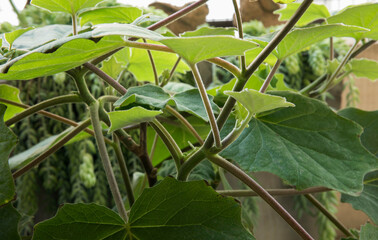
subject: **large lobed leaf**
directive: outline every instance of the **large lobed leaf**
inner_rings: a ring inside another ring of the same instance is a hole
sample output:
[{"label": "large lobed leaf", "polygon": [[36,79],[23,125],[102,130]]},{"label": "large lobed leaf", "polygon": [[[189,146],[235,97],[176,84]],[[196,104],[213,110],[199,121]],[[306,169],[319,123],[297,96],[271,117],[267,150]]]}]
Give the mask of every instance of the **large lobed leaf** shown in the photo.
[{"label": "large lobed leaf", "polygon": [[0,195],[0,206],[4,205],[13,199],[15,192],[15,188],[13,179],[8,163],[8,158],[11,152],[17,141],[17,138],[12,131],[8,129],[5,125],[3,120],[6,109],[6,105],[0,104],[0,190],[1,188]]},{"label": "large lobed leaf", "polygon": [[93,204],[67,204],[62,207],[54,218],[37,224],[35,228],[33,240],[44,240],[65,239],[69,240],[122,239],[138,239],[149,240],[162,239],[173,240],[178,239],[215,240],[232,239],[239,240],[254,239],[252,235],[244,229],[241,223],[240,206],[234,199],[222,197],[203,181],[181,182],[171,178],[166,178],[154,187],[145,190],[132,207],[128,223],[124,222],[116,213],[104,207]]},{"label": "large lobed leaf", "polygon": [[374,225],[367,223],[367,224],[361,227],[360,236],[359,240],[375,240],[377,238],[378,234],[378,227]]},{"label": "large lobed leaf", "polygon": [[358,77],[365,77],[373,81],[377,80],[378,78],[378,62],[373,60],[365,59],[352,59],[346,66],[346,70],[351,72]]},{"label": "large lobed leaf", "polygon": [[345,23],[343,24],[358,26],[366,28],[371,30],[367,32],[356,33],[351,36],[357,39],[368,38],[378,40],[378,4],[374,3],[370,4],[366,4],[362,5],[350,6],[341,11],[335,15],[330,17],[327,19],[328,23]]},{"label": "large lobed leaf", "polygon": [[19,234],[18,231],[18,223],[21,217],[20,213],[18,213],[16,209],[12,206],[12,203],[9,203],[4,206],[0,206],[0,239],[7,240],[17,240],[21,239]]},{"label": "large lobed leaf", "polygon": [[93,25],[101,24],[106,23],[131,23],[135,20],[142,15],[142,10],[138,8],[134,7],[108,7],[104,8],[96,8],[83,12],[79,14],[81,27],[87,23],[91,23]]},{"label": "large lobed leaf", "polygon": [[[318,19],[325,19],[327,18],[331,15],[326,7],[327,6],[321,5],[316,4],[312,3],[296,24],[296,26],[302,27]],[[290,19],[294,14],[297,10],[301,4],[299,3],[291,3],[293,4],[288,4],[285,8],[281,9],[275,11],[275,13],[280,15],[279,18],[280,21],[285,21]]]},{"label": "large lobed leaf", "polygon": [[[376,158],[362,147],[359,137],[362,131],[361,127],[354,123],[337,115],[322,102],[290,92],[269,92],[272,94],[284,97],[290,102],[296,104],[295,108],[283,108],[271,114],[259,116],[251,121],[238,139],[220,154],[225,157],[234,160],[246,171],[266,171],[274,173],[284,179],[288,184],[295,185],[298,189],[302,189],[314,186],[325,186],[348,194],[355,195],[362,191],[363,185],[363,178],[366,173],[377,168],[378,163]],[[224,127],[221,135],[225,136],[235,125],[231,123]]]},{"label": "large lobed leaf", "polygon": [[52,12],[64,12],[68,13],[72,15],[76,14],[79,10],[86,8],[92,7],[105,0],[32,0],[31,3],[32,4],[37,6],[48,10]]}]

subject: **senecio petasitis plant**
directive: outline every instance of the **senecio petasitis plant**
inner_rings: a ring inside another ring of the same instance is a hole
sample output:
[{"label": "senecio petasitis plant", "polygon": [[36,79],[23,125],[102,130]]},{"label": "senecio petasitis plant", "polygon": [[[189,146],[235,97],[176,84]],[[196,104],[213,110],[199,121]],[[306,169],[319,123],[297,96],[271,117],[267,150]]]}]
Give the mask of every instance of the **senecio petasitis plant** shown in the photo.
[{"label": "senecio petasitis plant", "polygon": [[[288,6],[278,11],[286,24],[278,32],[260,37],[247,36],[243,31],[237,1],[233,0],[238,28],[203,28],[177,36],[154,31],[176,20],[208,2],[201,0],[145,28],[139,25],[154,20],[135,7],[95,8],[102,0],[32,0],[31,4],[55,12],[66,12],[72,16],[72,27],[57,25],[38,28],[21,29],[2,35],[0,80],[25,80],[66,72],[77,85],[77,92],[43,101],[33,106],[23,105],[18,98],[18,89],[6,84],[0,85],[0,172],[0,239],[20,239],[17,228],[20,215],[11,204],[16,198],[14,180],[33,168],[66,144],[71,144],[94,135],[117,211],[95,204],[65,204],[58,211],[56,216],[35,226],[32,239],[142,239],[254,239],[253,235],[241,225],[241,205],[232,198],[241,195],[260,196],[304,239],[313,239],[306,231],[272,196],[278,192],[283,195],[303,194],[321,211],[350,239],[369,239],[378,232],[373,224],[364,225],[359,236],[345,227],[313,197],[313,193],[334,190],[342,193],[342,200],[367,213],[373,222],[377,224],[377,152],[378,112],[367,112],[352,108],[335,112],[324,103],[316,99],[351,73],[374,80],[378,78],[378,62],[353,57],[374,43],[378,37],[378,4],[351,6],[331,16],[325,7],[306,0],[300,4],[283,1]],[[289,89],[276,71],[284,59],[323,39],[330,39],[330,59],[327,70],[322,76],[300,91]],[[25,152],[9,158],[18,138],[9,130],[15,123],[36,113],[73,126],[57,136],[53,136]],[[203,181],[189,181],[192,170],[203,166],[204,160],[212,162],[211,170],[224,169],[249,187],[249,191],[230,190],[217,192]],[[138,157],[143,165],[149,185],[140,196],[135,195],[121,149],[121,144]],[[206,90],[197,67],[200,61],[207,61],[220,66],[234,75],[235,79],[214,89]],[[50,113],[43,109],[67,103],[86,104],[91,117],[79,123]],[[271,172],[282,178],[292,189],[267,191],[247,174],[256,171]],[[85,81],[87,72],[94,72],[108,84],[107,94],[96,99],[91,93]],[[341,62],[333,57],[332,37],[352,37],[356,41]],[[106,145],[114,147],[123,176],[124,183],[116,183]],[[150,83],[127,89],[116,80],[126,71],[131,71],[139,81]],[[191,70],[197,87],[170,81],[174,72]],[[158,181],[156,172],[163,161],[172,161],[176,169],[170,176]],[[138,139],[132,138],[126,131],[131,125],[140,129]],[[239,56],[241,66],[236,66],[220,57]],[[125,184],[128,196],[121,196],[118,184]],[[270,72],[264,80],[257,73],[262,68]],[[177,129],[186,129],[180,134],[173,134],[172,120]],[[219,106],[214,103],[216,99],[227,99]],[[308,25],[321,18],[321,23]],[[130,207],[127,211],[124,200]]]}]

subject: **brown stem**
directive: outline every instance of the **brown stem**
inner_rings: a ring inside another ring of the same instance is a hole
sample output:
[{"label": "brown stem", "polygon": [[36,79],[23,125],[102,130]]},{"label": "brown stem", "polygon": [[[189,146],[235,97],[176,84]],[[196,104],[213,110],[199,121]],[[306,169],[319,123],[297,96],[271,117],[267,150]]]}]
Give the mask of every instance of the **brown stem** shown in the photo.
[{"label": "brown stem", "polygon": [[[155,81],[155,85],[158,86],[159,84],[158,74],[157,71],[154,59],[153,58],[152,54],[150,50],[147,50],[147,51],[151,65],[153,72]],[[144,43],[148,43],[147,42],[144,38],[143,41]]]},{"label": "brown stem", "polygon": [[[241,39],[243,39],[243,33],[242,20],[241,15],[237,2],[237,0],[233,0],[234,11],[236,16],[236,20],[239,37]],[[243,56],[240,56],[240,65],[243,72],[246,70],[246,60],[245,55],[241,55]]]},{"label": "brown stem", "polygon": [[281,63],[281,60],[277,60],[277,61],[270,72],[260,89],[259,91],[262,93],[265,93],[270,83],[274,76],[274,75],[278,69]]},{"label": "brown stem", "polygon": [[243,171],[225,159],[224,159],[218,155],[210,155],[207,156],[210,161],[226,170],[236,177],[244,183],[254,191],[267,203],[295,230],[302,238],[302,239],[313,240],[313,239],[307,232],[277,201],[262,187],[253,179],[247,174]]},{"label": "brown stem", "polygon": [[347,236],[349,237],[353,237],[353,235],[341,222],[337,220],[338,219],[326,209],[315,197],[310,194],[306,194],[305,197],[320,211],[332,222],[335,226]]},{"label": "brown stem", "polygon": [[[323,187],[312,187],[314,188],[310,188],[300,191],[299,191],[295,189],[266,189],[266,190],[270,195],[275,196],[290,196],[308,194],[313,193],[317,193],[331,191],[333,190]],[[259,196],[257,193],[251,190],[218,190],[217,192],[222,195],[226,196],[239,197],[252,197]]]}]

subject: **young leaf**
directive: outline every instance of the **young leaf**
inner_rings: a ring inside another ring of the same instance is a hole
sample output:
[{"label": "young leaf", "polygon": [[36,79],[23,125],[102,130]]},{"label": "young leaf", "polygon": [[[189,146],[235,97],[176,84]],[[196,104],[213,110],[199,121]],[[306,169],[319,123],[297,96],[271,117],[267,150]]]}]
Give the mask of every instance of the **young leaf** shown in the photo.
[{"label": "young leaf", "polygon": [[80,10],[86,8],[93,7],[103,0],[32,0],[31,3],[32,4],[50,11],[53,12],[65,12],[74,15]]},{"label": "young leaf", "polygon": [[21,239],[19,234],[18,231],[18,224],[21,217],[20,213],[12,206],[12,203],[8,203],[7,205],[3,206],[0,207],[0,219],[2,219],[2,221],[0,221],[0,239],[18,240]]},{"label": "young leaf", "polygon": [[365,212],[371,219],[374,223],[378,224],[378,211],[377,213],[378,205],[378,170],[367,174],[364,179],[364,188],[362,192],[359,196],[350,196],[342,193],[341,200],[343,202],[352,204],[353,208]]},{"label": "young leaf", "polygon": [[110,132],[114,131],[123,127],[144,122],[152,121],[156,116],[162,114],[162,112],[160,111],[156,111],[148,110],[142,107],[137,106],[128,110],[116,111],[110,112],[108,113],[111,123],[111,125],[109,131]]},{"label": "young leaf", "polygon": [[361,227],[360,236],[359,240],[375,240],[378,235],[378,227],[368,223],[367,224]]},{"label": "young leaf", "polygon": [[[6,42],[2,43],[2,47],[12,48],[12,46],[15,40],[23,34],[35,28],[33,27],[28,27],[30,28],[20,29],[7,33],[4,34],[3,37],[5,41]],[[5,47],[4,44],[7,43],[7,44]]]},{"label": "young leaf", "polygon": [[108,239],[124,239],[124,237],[127,233],[126,225],[119,215],[107,208],[93,203],[89,204],[77,203],[79,204],[66,204],[58,210],[56,216],[51,219],[38,223],[35,227],[33,238],[33,240],[50,240],[54,239],[79,240]]},{"label": "young leaf", "polygon": [[206,27],[202,27],[194,31],[189,31],[179,35],[182,37],[193,37],[211,35],[227,35],[234,36],[236,29],[234,28],[224,28]]},{"label": "young leaf", "polygon": [[341,24],[331,24],[329,25],[323,25],[312,27],[296,29],[289,33],[280,43],[277,47],[278,59],[283,59],[292,54],[296,53],[313,44],[324,39],[331,37],[347,37],[358,32],[365,32],[369,30],[361,27],[352,26],[348,26]]},{"label": "young leaf", "polygon": [[120,37],[113,37],[102,38],[99,42],[95,43],[94,41],[86,39],[75,39],[64,44],[53,53],[45,53],[33,52],[33,53],[21,58],[12,65],[10,67],[6,73],[0,73],[0,79],[9,80],[26,80],[42,76],[46,76],[69,70],[95,58],[100,56],[125,45],[123,41]]},{"label": "young leaf", "polygon": [[12,131],[8,129],[5,125],[3,120],[6,109],[6,105],[0,104],[0,163],[0,206],[1,206],[9,202],[13,199],[15,192],[15,188],[13,179],[8,163],[8,159],[11,152],[13,148],[17,142],[17,138]]},{"label": "young leaf", "polygon": [[378,62],[373,60],[365,59],[352,59],[346,66],[346,70],[351,72],[358,77],[365,77],[373,81],[377,80],[378,78]]},{"label": "young leaf", "polygon": [[[296,24],[296,26],[302,27],[316,20],[320,19],[324,19],[329,18],[330,14],[326,6],[312,3],[303,15]],[[293,3],[292,4],[288,4],[285,8],[277,10],[273,13],[279,14],[279,20],[281,21],[285,21],[290,19],[294,14],[299,7],[301,3]]]},{"label": "young leaf", "polygon": [[172,49],[181,56],[185,60],[192,64],[211,58],[224,56],[243,55],[245,51],[254,48],[258,45],[249,41],[242,40],[229,36],[203,36],[201,37],[175,38],[167,38],[159,41]]},{"label": "young leaf", "polygon": [[377,16],[378,8],[378,4],[373,3],[371,4],[366,4],[362,5],[350,6],[344,9],[335,15],[328,18],[327,20],[329,24],[338,23],[343,23],[347,25],[351,25],[358,26],[366,28],[370,30],[369,32],[365,32],[355,33],[350,36],[357,39],[368,38],[378,40],[378,14]]},{"label": "young leaf", "polygon": [[138,8],[134,7],[109,7],[105,8],[96,8],[88,10],[79,14],[81,27],[87,23],[91,23],[92,25],[96,25],[104,23],[131,23],[135,20],[142,15],[142,11]]},{"label": "young leaf", "polygon": [[377,157],[378,157],[378,146],[377,142],[378,136],[378,111],[364,111],[359,109],[353,108],[347,108],[338,112],[338,114],[345,118],[349,119],[357,123],[362,126],[364,130],[361,136],[361,142],[364,147]]},{"label": "young leaf", "polygon": [[[363,190],[363,178],[366,173],[377,168],[377,159],[362,146],[359,137],[362,131],[360,126],[336,114],[322,102],[290,92],[268,92],[286,98],[288,102],[294,103],[297,107],[279,109],[273,113],[253,118],[249,123],[249,127],[245,129],[239,138],[221,153],[223,157],[235,160],[245,171],[267,171],[278,175],[291,185],[295,185],[298,189],[302,189],[314,186],[325,186],[347,194],[356,195]],[[234,127],[234,122],[224,127],[223,137]]]},{"label": "young leaf", "polygon": [[226,91],[225,94],[230,95],[239,102],[247,109],[249,113],[253,115],[259,113],[268,111],[279,108],[286,107],[295,107],[295,105],[289,102],[287,102],[285,98],[277,96],[261,93],[258,91],[251,89],[246,89],[240,92],[236,92]]},{"label": "young leaf", "polygon": [[72,26],[68,25],[55,24],[53,25],[49,25],[37,28],[29,31],[23,34],[14,41],[13,46],[15,49],[28,50],[34,49],[47,43],[59,39],[69,36],[72,32]]},{"label": "young leaf", "polygon": [[[19,97],[19,89],[15,87],[5,84],[1,84],[0,87],[0,98],[1,98],[13,101],[14,102],[21,103],[21,101]],[[4,119],[4,121],[6,121],[18,113],[22,112],[24,109],[10,104],[2,103],[0,102],[2,104],[3,104],[8,107],[7,108],[5,112]]]},{"label": "young leaf", "polygon": [[254,239],[252,235],[244,229],[241,223],[241,210],[240,206],[234,199],[230,198],[222,197],[217,193],[203,181],[180,182],[172,178],[165,178],[161,183],[154,187],[145,190],[135,203],[130,213],[130,231],[133,237],[140,239],[150,240],[155,239],[165,239],[169,240],[178,239],[187,239],[206,240],[210,239],[225,240],[233,239],[238,240]]}]

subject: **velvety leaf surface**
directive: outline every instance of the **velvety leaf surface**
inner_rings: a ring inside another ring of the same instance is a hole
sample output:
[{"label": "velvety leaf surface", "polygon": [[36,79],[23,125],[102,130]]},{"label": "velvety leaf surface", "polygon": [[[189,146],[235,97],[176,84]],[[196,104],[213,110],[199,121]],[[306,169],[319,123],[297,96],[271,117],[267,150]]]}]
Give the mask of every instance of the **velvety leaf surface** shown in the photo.
[{"label": "velvety leaf surface", "polygon": [[86,8],[93,7],[98,3],[105,0],[32,0],[31,3],[32,4],[48,10],[54,12],[66,12],[72,15],[79,11],[80,10]]},{"label": "velvety leaf surface", "polygon": [[4,34],[4,39],[8,46],[12,46],[14,41],[23,34],[33,29],[35,27],[30,27],[28,28],[20,29],[7,33]]},{"label": "velvety leaf surface", "polygon": [[365,32],[369,30],[360,27],[343,25],[344,24],[331,24],[329,25],[323,25],[312,27],[296,29],[290,32],[280,43],[277,47],[278,57],[279,59],[283,59],[288,56],[295,53],[300,51],[309,46],[317,42],[330,37],[347,37],[358,32]]},{"label": "velvety leaf surface", "polygon": [[194,31],[189,31],[179,35],[182,37],[194,37],[198,36],[215,35],[227,35],[234,36],[236,29],[234,28],[225,28],[207,27],[202,27]]},{"label": "velvety leaf surface", "polygon": [[[21,103],[21,101],[19,97],[19,89],[15,87],[5,84],[0,84],[0,98],[1,98],[13,101],[14,102]],[[4,122],[6,121],[18,113],[22,112],[24,109],[10,104],[2,103],[0,99],[0,103],[6,106],[7,106],[4,117]]]},{"label": "velvety leaf surface", "polygon": [[[163,125],[175,140],[179,147],[182,149],[189,147],[189,142],[193,144],[198,142],[194,136],[184,127],[177,122],[177,124],[162,123]],[[164,160],[170,157],[171,155],[167,148],[160,138],[158,137],[154,153],[152,160],[153,165],[155,166],[159,164]],[[187,118],[187,119],[203,139],[207,136],[210,131],[210,127],[207,123],[200,119],[192,116]],[[147,144],[148,152],[151,152],[152,147],[155,136],[155,132],[150,126],[147,130]]]},{"label": "velvety leaf surface", "polygon": [[6,73],[0,73],[0,79],[11,80],[26,80],[42,76],[46,76],[69,70],[86,62],[118,48],[124,46],[124,42],[118,37],[107,37],[102,39],[97,43],[87,39],[75,39],[64,44],[52,53],[43,53],[35,52],[20,59],[13,64]]},{"label": "velvety leaf surface", "polygon": [[[131,51],[131,55],[130,60],[128,64],[128,70],[135,76],[138,81],[144,81],[155,82],[155,79],[153,70],[147,50],[134,48]],[[163,71],[166,70],[170,71],[173,67],[178,59],[177,54],[155,51],[151,51],[152,56],[154,60],[156,69],[158,76],[162,75]],[[176,72],[184,73],[191,69],[181,60],[176,69]],[[159,43],[151,41],[147,41],[148,43],[159,44]]]},{"label": "velvety leaf surface", "polygon": [[135,238],[147,240],[158,239],[184,239],[209,240],[213,239],[221,240],[232,239],[239,240],[254,239],[252,235],[245,230],[241,223],[241,210],[240,206],[234,199],[222,197],[217,193],[203,181],[185,182],[180,182],[172,178],[165,178],[161,183],[154,187],[145,190],[135,203],[130,213],[130,231]]},{"label": "velvety leaf surface", "polygon": [[289,102],[287,102],[285,98],[277,96],[261,93],[259,91],[251,89],[246,89],[240,92],[235,92],[227,91],[224,93],[231,96],[240,103],[247,109],[249,113],[253,115],[259,113],[279,108],[286,107],[294,107],[295,105]]},{"label": "velvety leaf surface", "polygon": [[[302,27],[318,19],[324,19],[329,18],[330,14],[326,6],[320,4],[316,4],[312,3],[309,7],[296,24],[296,26]],[[275,13],[280,15],[279,18],[280,21],[286,21],[290,19],[294,14],[299,7],[301,3],[294,3],[290,4],[287,4],[285,8],[281,9],[275,11]]]},{"label": "velvety leaf surface", "polygon": [[347,25],[351,25],[358,26],[370,29],[370,32],[366,32],[356,33],[351,36],[357,39],[366,38],[370,38],[378,40],[378,14],[377,16],[378,8],[378,4],[373,3],[371,4],[367,4],[352,6],[346,8],[335,15],[330,17],[327,19],[328,23],[343,23]]},{"label": "velvety leaf surface", "polygon": [[365,59],[352,59],[346,67],[346,70],[351,71],[352,71],[352,73],[358,77],[365,77],[373,81],[377,80],[378,78],[378,62],[373,60]]},{"label": "velvety leaf surface", "polygon": [[21,216],[18,212],[12,205],[12,203],[9,203],[5,205],[0,207],[0,239],[7,240],[17,240],[21,239],[19,234],[18,231],[18,223],[21,217]]},{"label": "velvety leaf surface", "polygon": [[352,204],[353,208],[365,212],[371,219],[374,223],[378,224],[378,211],[377,213],[378,205],[378,170],[367,174],[364,179],[364,187],[363,191],[360,195],[356,197],[347,195],[342,193],[341,201]]},{"label": "velvety leaf surface", "polygon": [[[188,112],[197,116],[201,118],[206,121],[208,121],[208,119],[205,108],[198,90],[196,89],[190,89],[176,94],[172,93],[170,94],[163,89],[157,86],[153,85],[144,85],[139,87],[131,87],[125,95],[121,97],[118,101],[114,103],[114,107],[120,107],[120,109],[128,108],[129,105],[132,106],[136,104],[144,107],[148,106],[154,109],[163,109],[167,104],[171,105],[176,106],[178,111]],[[212,96],[209,96],[212,106],[213,110],[215,113],[219,112],[217,105],[212,102]]]},{"label": "velvety leaf surface", "polygon": [[158,41],[164,38],[162,35],[156,32],[131,24],[125,24],[113,23],[111,24],[104,24],[96,25],[92,33],[94,38],[95,37],[99,37],[111,35],[119,35],[131,37],[143,38]]},{"label": "velvety leaf surface", "polygon": [[106,239],[113,240],[124,239],[126,232],[126,225],[119,215],[107,208],[93,203],[89,204],[77,203],[79,204],[66,204],[61,207],[54,218],[38,223],[35,227],[33,238],[33,240],[61,240],[65,239],[68,240],[85,240]]},{"label": "velvety leaf surface", "polygon": [[97,8],[86,11],[79,14],[80,20],[80,25],[82,26],[86,24],[86,23],[90,23],[94,25],[105,23],[131,23],[135,20],[142,15],[142,10],[138,8],[134,7],[109,7],[105,8]]},{"label": "velvety leaf surface", "polygon": [[361,142],[363,146],[377,157],[378,157],[378,111],[364,111],[359,109],[353,108],[347,108],[338,112],[338,114],[355,122],[362,126],[364,130],[361,136]]},{"label": "velvety leaf surface", "polygon": [[5,105],[0,104],[0,163],[0,206],[7,203],[13,199],[15,192],[15,188],[13,179],[8,163],[8,159],[11,152],[13,148],[17,142],[17,138],[12,131],[8,129],[5,125],[3,120],[6,109]]},{"label": "velvety leaf surface", "polygon": [[[250,121],[249,126],[238,139],[221,153],[221,156],[234,160],[246,171],[266,171],[276,174],[285,180],[288,184],[295,185],[298,189],[302,189],[314,186],[322,186],[331,188],[347,194],[355,195],[362,191],[363,185],[363,178],[366,173],[377,168],[377,159],[362,146],[359,137],[362,131],[360,126],[336,114],[322,102],[290,92],[268,92],[286,98],[288,102],[294,103],[297,107],[291,108],[284,108],[263,116],[258,116]],[[231,123],[223,128],[222,135],[225,136],[233,127],[235,123]]]},{"label": "velvety leaf surface", "polygon": [[49,25],[37,28],[29,31],[23,34],[14,41],[13,46],[15,49],[30,50],[36,48],[51,41],[53,41],[69,36],[72,32],[72,25],[67,25],[56,24],[52,25]]},{"label": "velvety leaf surface", "polygon": [[109,132],[111,132],[116,130],[127,126],[144,122],[152,121],[156,116],[162,114],[162,111],[158,111],[148,110],[142,107],[137,106],[132,108],[128,110],[115,111],[111,112],[108,113],[111,123],[110,127]]},{"label": "velvety leaf surface", "polygon": [[378,234],[378,227],[368,223],[368,224],[365,225],[361,227],[360,236],[359,240],[375,240],[377,238]]},{"label": "velvety leaf surface", "polygon": [[229,36],[204,36],[200,37],[176,38],[167,38],[159,41],[172,49],[181,56],[185,60],[192,64],[211,58],[224,56],[243,55],[245,51],[254,48],[258,46],[256,44],[249,41],[242,40]]}]

